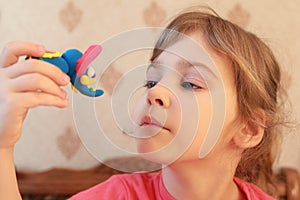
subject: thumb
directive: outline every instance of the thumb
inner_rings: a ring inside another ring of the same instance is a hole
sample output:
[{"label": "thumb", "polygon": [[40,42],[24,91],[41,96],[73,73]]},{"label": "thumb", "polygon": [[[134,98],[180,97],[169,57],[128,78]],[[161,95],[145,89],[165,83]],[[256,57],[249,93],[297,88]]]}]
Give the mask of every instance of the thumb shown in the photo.
[{"label": "thumb", "polygon": [[0,59],[0,67],[7,67],[17,62],[20,56],[28,56],[41,57],[45,52],[46,51],[44,46],[30,42],[16,41],[12,42],[10,42],[6,44],[1,54]]}]

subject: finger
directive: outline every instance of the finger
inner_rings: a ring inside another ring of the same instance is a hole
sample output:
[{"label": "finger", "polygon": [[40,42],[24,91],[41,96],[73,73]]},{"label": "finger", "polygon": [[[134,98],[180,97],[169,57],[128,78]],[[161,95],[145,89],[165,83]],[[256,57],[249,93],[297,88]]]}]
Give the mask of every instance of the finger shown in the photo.
[{"label": "finger", "polygon": [[[18,101],[16,103],[19,108],[21,106],[25,108],[23,109],[29,110],[27,109],[34,108],[40,106],[54,106],[60,108],[64,108],[68,106],[69,104],[69,100],[67,99],[63,99],[53,95],[41,92],[27,92],[23,93],[16,93],[14,99],[18,99]],[[22,99],[22,101],[19,100]]]},{"label": "finger", "polygon": [[15,42],[10,42],[6,44],[2,52],[0,59],[0,67],[6,67],[11,65],[17,62],[20,56],[24,56],[28,55],[37,57],[41,57],[45,52],[46,51],[44,46],[30,42],[14,41]]},{"label": "finger", "polygon": [[15,92],[28,92],[30,91],[35,92],[37,91],[50,94],[55,95],[61,98],[65,98],[66,96],[66,92],[64,91],[56,84],[50,79],[45,76],[42,75],[37,73],[33,73],[31,74],[26,74],[22,76],[20,76],[12,80],[10,84],[11,84],[11,90]]},{"label": "finger", "polygon": [[67,75],[63,72],[57,67],[49,63],[34,59],[32,59],[21,62],[15,64],[10,67],[3,69],[8,77],[13,79],[14,78],[18,77],[25,74],[38,73],[50,78],[51,79],[59,85],[62,86],[67,85],[70,81],[70,79],[68,75]]}]

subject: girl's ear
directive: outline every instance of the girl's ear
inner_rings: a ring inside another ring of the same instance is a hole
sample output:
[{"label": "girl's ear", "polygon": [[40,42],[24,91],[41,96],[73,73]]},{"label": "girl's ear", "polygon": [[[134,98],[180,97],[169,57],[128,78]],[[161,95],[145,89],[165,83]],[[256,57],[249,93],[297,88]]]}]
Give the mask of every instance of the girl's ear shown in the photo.
[{"label": "girl's ear", "polygon": [[240,128],[233,137],[233,140],[235,144],[239,147],[244,149],[254,147],[258,145],[261,141],[264,135],[264,133],[266,122],[266,117],[265,113],[262,109],[258,109],[255,113],[255,121],[249,119],[244,121],[240,127]]}]

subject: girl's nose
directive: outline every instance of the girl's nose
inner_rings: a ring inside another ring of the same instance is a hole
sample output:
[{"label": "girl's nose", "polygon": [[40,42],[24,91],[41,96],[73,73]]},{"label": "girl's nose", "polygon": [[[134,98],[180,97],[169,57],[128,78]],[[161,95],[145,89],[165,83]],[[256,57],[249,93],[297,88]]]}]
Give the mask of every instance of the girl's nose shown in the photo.
[{"label": "girl's nose", "polygon": [[157,85],[156,86],[148,90],[147,99],[149,105],[156,105],[161,106],[165,108],[171,107],[170,106],[171,102],[170,97],[170,92],[165,88],[161,86]]}]

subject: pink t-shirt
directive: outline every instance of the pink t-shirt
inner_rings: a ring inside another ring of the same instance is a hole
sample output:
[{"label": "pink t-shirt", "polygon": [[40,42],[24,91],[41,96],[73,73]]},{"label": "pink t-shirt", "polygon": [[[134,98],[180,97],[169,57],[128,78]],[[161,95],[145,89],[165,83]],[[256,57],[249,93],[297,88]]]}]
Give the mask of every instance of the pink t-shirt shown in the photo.
[{"label": "pink t-shirt", "polygon": [[[93,187],[89,189],[79,193],[70,198],[70,200],[96,200],[100,199],[111,200],[121,199],[136,200],[175,200],[168,192],[164,186],[162,180],[162,176],[161,171],[151,173],[141,173],[125,174],[115,175],[106,181]],[[234,178],[235,183],[237,184],[240,190],[244,193],[247,198],[244,200],[275,200],[274,198],[268,195],[256,186],[237,178]]]}]

